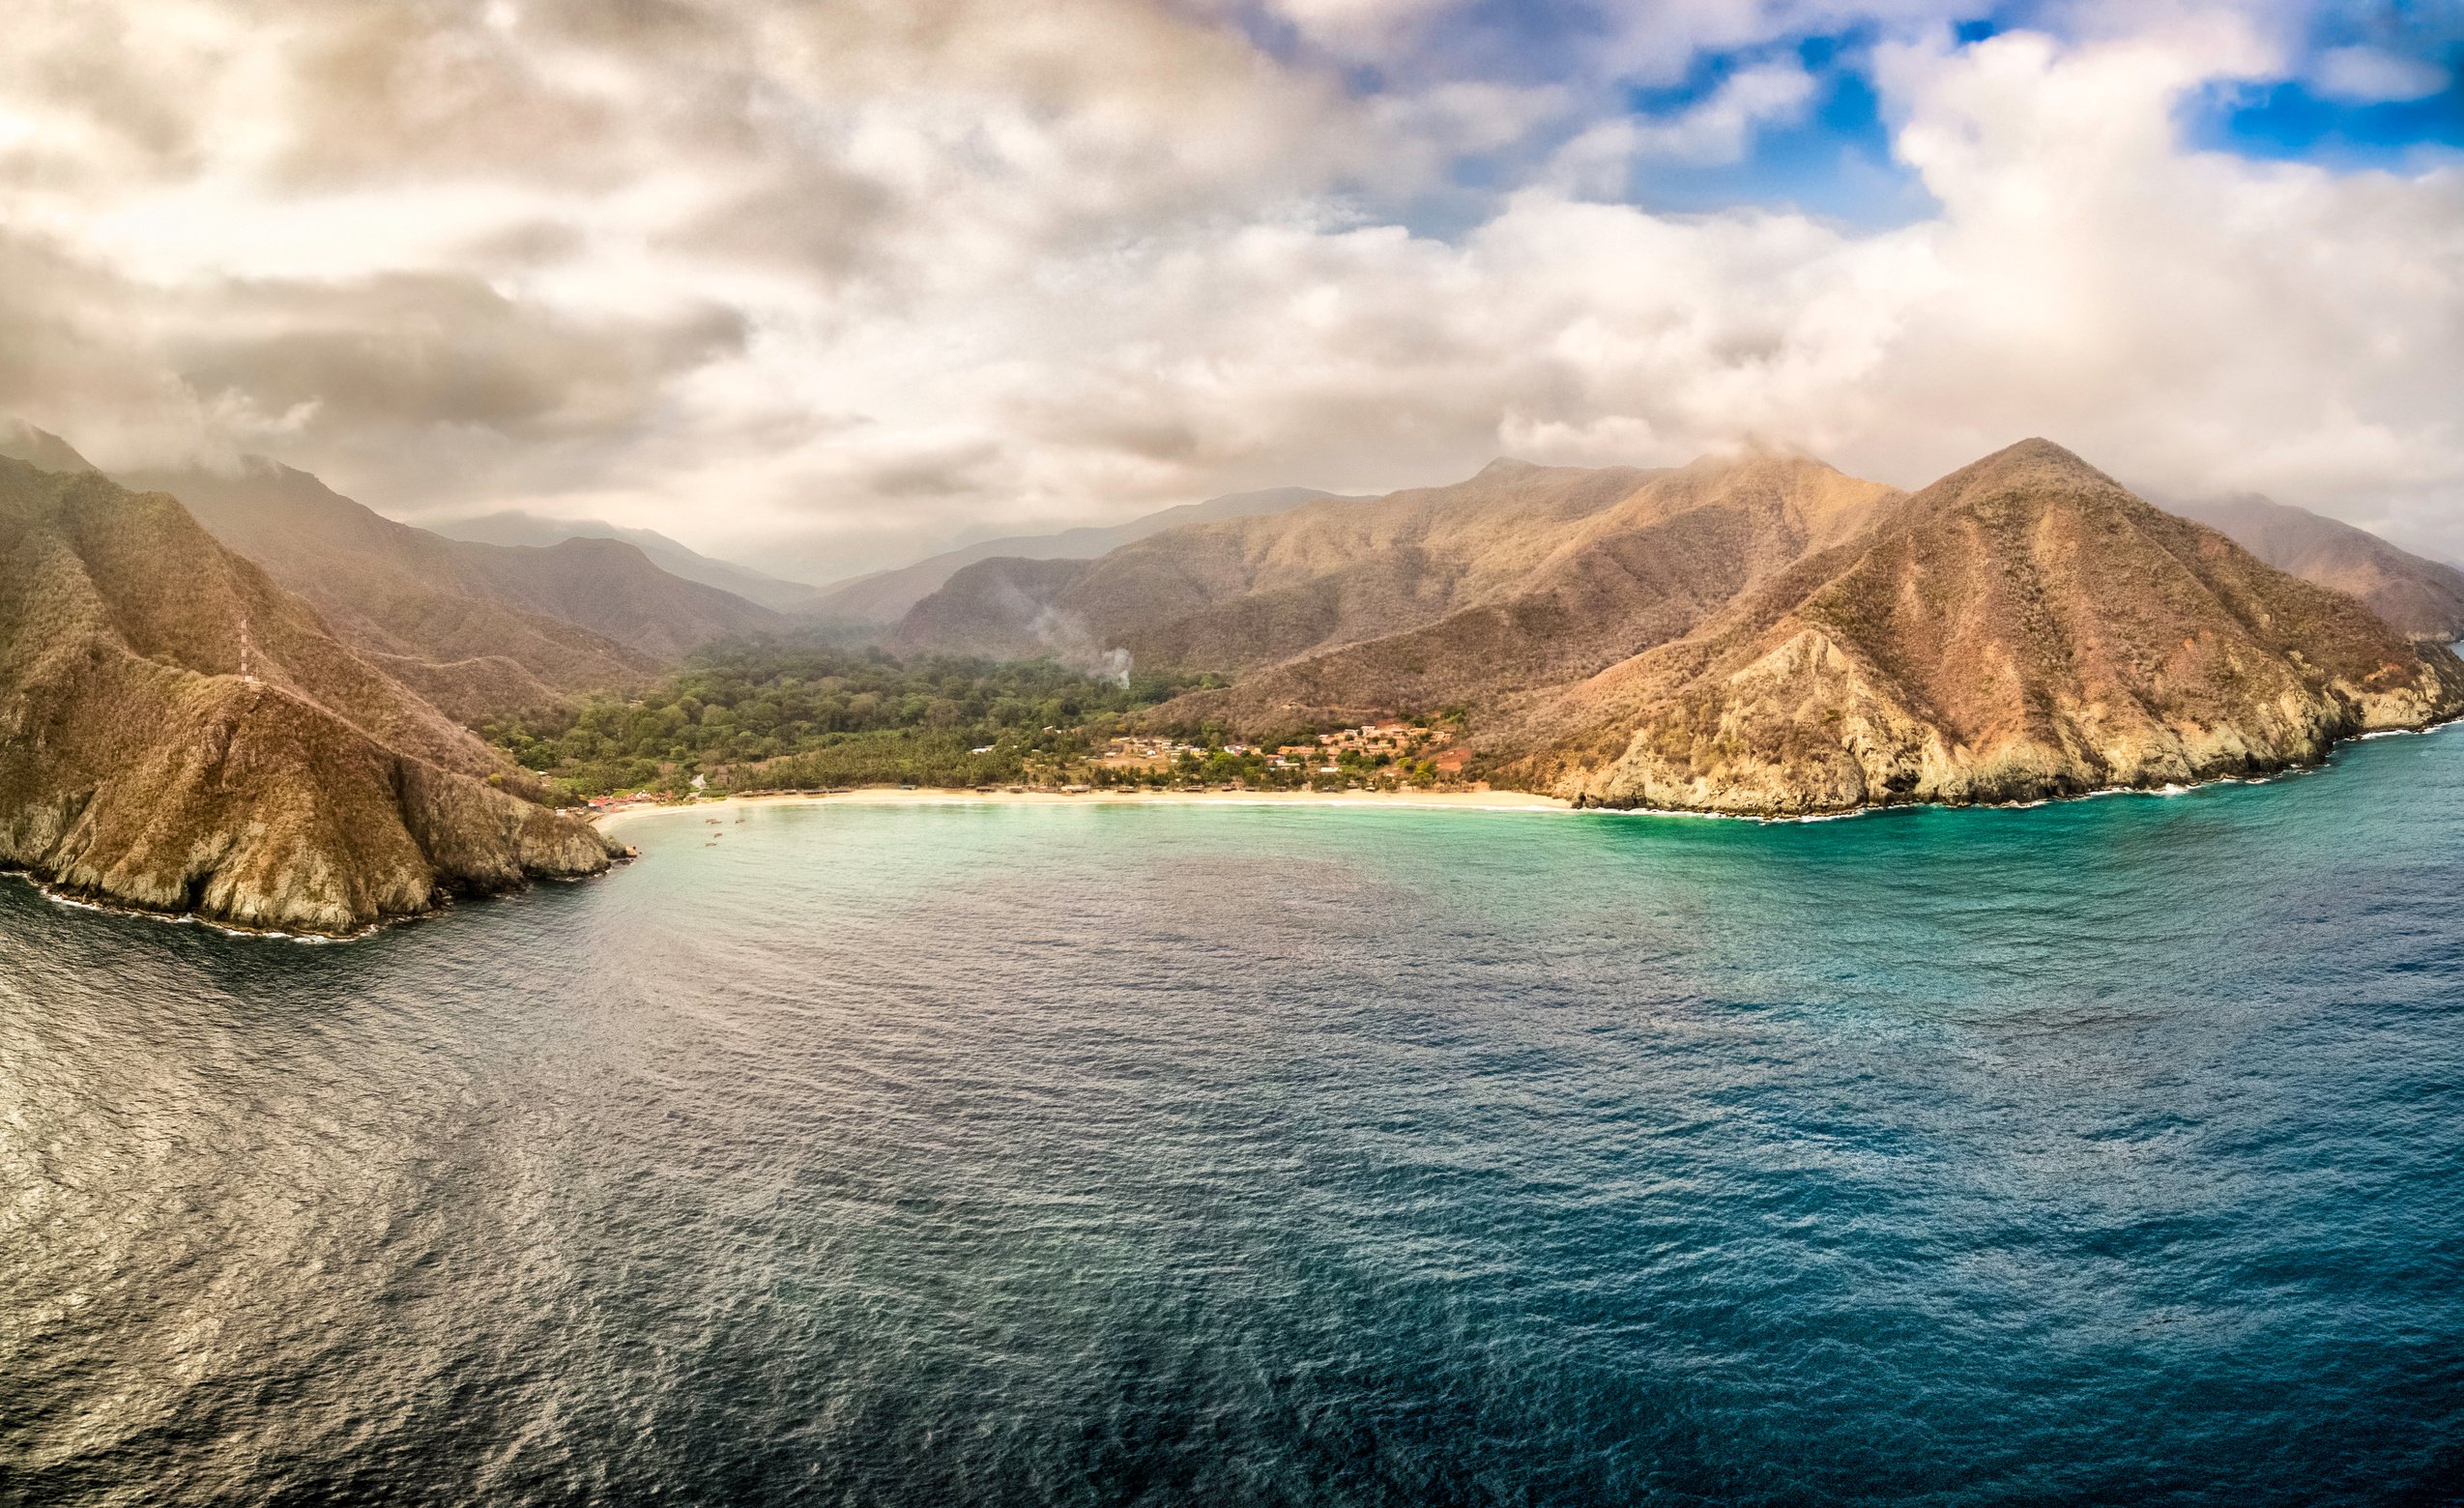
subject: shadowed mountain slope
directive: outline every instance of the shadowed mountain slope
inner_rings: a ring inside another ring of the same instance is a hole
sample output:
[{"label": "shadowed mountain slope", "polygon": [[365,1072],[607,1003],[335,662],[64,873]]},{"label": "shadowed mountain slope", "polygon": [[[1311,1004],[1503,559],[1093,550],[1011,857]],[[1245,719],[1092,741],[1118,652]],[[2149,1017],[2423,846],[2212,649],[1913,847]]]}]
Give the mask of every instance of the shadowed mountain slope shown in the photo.
[{"label": "shadowed mountain slope", "polygon": [[233,477],[201,470],[139,475],[122,479],[179,496],[208,531],[283,578],[299,575],[302,589],[329,591],[340,586],[318,578],[364,571],[415,575],[440,589],[559,621],[656,658],[669,659],[712,637],[783,627],[782,617],[720,590],[673,577],[623,540],[575,537],[545,547],[490,545],[455,540],[388,519],[327,487],[312,475],[252,456]]},{"label": "shadowed mountain slope", "polygon": [[532,877],[593,874],[609,863],[609,848],[591,826],[535,803],[527,776],[331,635],[308,605],[276,588],[262,569],[217,543],[169,495],[130,493],[96,474],[60,474],[0,459],[0,862],[23,867],[68,892],[252,927],[336,934],[435,906],[448,894],[516,887]]},{"label": "shadowed mountain slope", "polygon": [[309,474],[251,457],[235,476],[201,470],[133,475],[130,484],[173,493],[217,538],[258,563],[323,612],[336,633],[466,721],[483,710],[540,704],[563,694],[637,685],[693,646],[726,634],[781,627],[786,620],[739,597],[668,575],[628,543],[575,538],[545,548],[497,546],[451,540],[389,519],[331,490]]},{"label": "shadowed mountain slope", "polygon": [[1511,782],[1600,803],[1783,816],[1906,801],[2010,801],[2272,770],[2319,759],[2335,740],[2373,729],[2418,726],[2464,710],[2464,661],[2413,644],[2352,599],[2276,570],[2216,532],[2159,511],[2056,445],[2031,440],[1954,474],[1888,511],[1872,531],[1783,570],[1688,636],[1517,710],[1483,736]]},{"label": "shadowed mountain slope", "polygon": [[1089,561],[1134,541],[1188,524],[1278,513],[1335,495],[1308,488],[1287,487],[1233,494],[1165,509],[1120,525],[1078,528],[1048,535],[989,539],[944,552],[910,566],[868,575],[828,587],[813,610],[821,616],[859,623],[892,624],[966,566],[996,558]]},{"label": "shadowed mountain slope", "polygon": [[468,547],[395,522],[329,490],[311,475],[256,461],[235,477],[201,471],[131,474],[131,486],[172,493],[218,540],[259,564],[319,611],[335,633],[456,717],[467,720],[486,710],[543,706],[573,692],[638,685],[656,674],[657,658],[598,632],[504,597],[461,557]]},{"label": "shadowed mountain slope", "polygon": [[2253,495],[2171,506],[2170,510],[2221,531],[2268,564],[2310,582],[2354,595],[2396,628],[2418,639],[2452,642],[2464,638],[2464,570],[2409,553],[2366,531],[2305,509]]}]

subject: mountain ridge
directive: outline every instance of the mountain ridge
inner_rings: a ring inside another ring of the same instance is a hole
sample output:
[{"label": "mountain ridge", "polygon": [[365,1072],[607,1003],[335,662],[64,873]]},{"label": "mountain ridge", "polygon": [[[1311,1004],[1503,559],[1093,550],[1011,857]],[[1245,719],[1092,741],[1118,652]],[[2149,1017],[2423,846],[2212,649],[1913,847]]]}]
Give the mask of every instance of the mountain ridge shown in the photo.
[{"label": "mountain ridge", "polygon": [[1118,525],[1079,527],[1047,535],[1008,536],[979,541],[944,551],[907,566],[829,585],[814,612],[820,616],[888,625],[898,623],[916,603],[942,588],[959,569],[997,557],[1029,560],[1090,560],[1163,531],[1196,523],[1272,514],[1310,503],[1336,499],[1339,495],[1304,487],[1281,487],[1231,494],[1159,510]]},{"label": "mountain ridge", "polygon": [[2031,439],[1960,469],[1895,507],[1871,532],[1807,557],[1689,635],[1575,685],[1489,739],[1506,778],[1584,803],[1756,815],[1806,815],[1916,801],[2015,801],[2260,773],[2318,761],[2336,740],[2363,732],[2425,725],[2464,712],[2464,665],[2443,650],[2422,651],[2352,598],[2274,569],[2215,530],[2161,512],[2057,445]]},{"label": "mountain ridge", "polygon": [[569,520],[551,518],[517,509],[507,510],[426,524],[428,531],[452,540],[500,546],[548,547],[574,538],[603,538],[619,540],[636,547],[658,567],[681,579],[728,592],[774,612],[798,616],[818,611],[826,587],[779,578],[731,561],[704,555],[657,531],[615,525],[598,519]]},{"label": "mountain ridge", "polygon": [[2368,531],[2312,511],[2252,493],[2231,497],[2166,503],[2170,511],[2219,530],[2276,568],[2355,596],[2394,626],[2416,638],[2450,643],[2464,638],[2464,569],[2411,553]]}]

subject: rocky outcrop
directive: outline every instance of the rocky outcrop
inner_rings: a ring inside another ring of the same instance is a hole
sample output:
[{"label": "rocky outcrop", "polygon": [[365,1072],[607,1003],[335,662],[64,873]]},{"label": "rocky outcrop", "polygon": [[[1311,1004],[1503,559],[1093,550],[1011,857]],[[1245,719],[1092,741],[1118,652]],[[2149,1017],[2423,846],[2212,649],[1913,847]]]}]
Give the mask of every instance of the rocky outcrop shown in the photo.
[{"label": "rocky outcrop", "polygon": [[2157,510],[2057,446],[2032,440],[1955,474],[1894,508],[1866,535],[1802,560],[1687,636],[1525,708],[1491,739],[1505,778],[1589,803],[1755,815],[1804,815],[1903,802],[2004,802],[2264,772],[2320,760],[2335,740],[2367,731],[2420,726],[2464,712],[2464,664],[2442,649],[2419,647],[2348,597],[2275,570],[2217,532]]},{"label": "rocky outcrop", "polygon": [[340,936],[436,906],[452,894],[497,891],[540,879],[602,872],[616,851],[590,824],[541,805],[527,777],[423,700],[333,639],[311,609],[207,535],[170,496],[130,493],[95,474],[68,475],[0,459],[0,863],[23,868],[66,893],[246,927]]}]

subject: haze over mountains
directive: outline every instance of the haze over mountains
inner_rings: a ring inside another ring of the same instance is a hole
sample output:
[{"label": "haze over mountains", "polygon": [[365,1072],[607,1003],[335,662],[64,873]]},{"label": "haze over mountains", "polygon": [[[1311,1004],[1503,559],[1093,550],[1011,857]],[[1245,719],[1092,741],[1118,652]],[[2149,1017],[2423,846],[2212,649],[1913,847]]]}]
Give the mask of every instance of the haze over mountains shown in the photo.
[{"label": "haze over mountains", "polygon": [[[337,607],[383,629],[425,622],[420,606],[395,605],[390,594],[424,586],[426,593],[493,603],[523,613],[573,624],[652,659],[670,660],[702,642],[726,634],[783,626],[783,617],[721,590],[678,578],[659,568],[630,542],[577,536],[547,546],[507,546],[450,539],[387,518],[329,489],[313,476],[260,458],[247,458],[234,475],[202,469],[131,473],[121,479],[135,487],[171,492],[213,533],[330,610]],[[384,620],[371,619],[364,594],[376,587]]]},{"label": "haze over mountains", "polygon": [[2464,569],[2408,552],[2368,532],[2311,511],[2254,495],[2168,505],[2171,511],[2218,529],[2275,567],[2357,597],[2392,625],[2417,638],[2450,643],[2464,639]]},{"label": "haze over mountains", "polygon": [[681,579],[722,590],[781,614],[811,614],[820,609],[826,588],[771,576],[735,563],[705,556],[655,531],[619,526],[599,520],[556,520],[519,510],[502,511],[434,524],[429,531],[450,539],[504,546],[552,547],[573,538],[605,538],[630,543],[663,570]]},{"label": "haze over mountains", "polygon": [[861,576],[826,589],[816,610],[823,616],[865,624],[895,624],[917,603],[970,565],[997,558],[1036,561],[1095,559],[1120,547],[1181,526],[1243,517],[1270,515],[1336,496],[1305,487],[1284,487],[1232,494],[1156,511],[1119,525],[1077,528],[1047,535],[993,538],[942,552],[907,566]]},{"label": "haze over mountains", "polygon": [[[316,608],[336,636],[457,720],[472,722],[490,712],[544,707],[578,693],[637,687],[692,648],[718,636],[783,629],[791,620],[734,594],[662,570],[629,541],[574,537],[542,548],[457,541],[386,518],[333,491],[311,475],[252,456],[231,472],[200,468],[132,473],[120,479],[137,488],[170,493],[221,542],[257,563]],[[19,423],[0,430],[0,452],[59,473],[96,470],[61,438]]]}]

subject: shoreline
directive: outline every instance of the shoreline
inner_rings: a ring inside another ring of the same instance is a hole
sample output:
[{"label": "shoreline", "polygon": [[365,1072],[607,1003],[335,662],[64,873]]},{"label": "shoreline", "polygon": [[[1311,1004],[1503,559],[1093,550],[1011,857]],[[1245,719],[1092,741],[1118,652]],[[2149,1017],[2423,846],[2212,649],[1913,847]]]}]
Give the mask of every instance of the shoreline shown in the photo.
[{"label": "shoreline", "polygon": [[785,793],[632,805],[595,814],[592,820],[602,827],[630,817],[688,811],[746,810],[757,807],[809,805],[876,805],[929,806],[968,805],[1129,806],[1209,805],[1432,809],[1510,812],[1571,812],[1577,809],[1563,798],[1512,791],[1429,792],[1116,791],[1095,790],[1076,794],[1054,791],[989,791],[860,787],[833,793]]},{"label": "shoreline", "polygon": [[1153,791],[1093,790],[1074,794],[1048,790],[1010,792],[872,786],[828,793],[784,793],[639,804],[594,814],[588,820],[598,826],[651,814],[735,809],[778,805],[1229,805],[1261,807],[1336,807],[1572,814],[1672,818],[1764,825],[1790,825],[1834,822],[1889,812],[1922,810],[2015,811],[2119,796],[2173,797],[2219,787],[2266,784],[2332,769],[2336,754],[2347,747],[2386,739],[2427,736],[2464,725],[2464,713],[2417,726],[2374,730],[2338,739],[2314,762],[2260,773],[2222,775],[2160,786],[2111,785],[2067,795],[1990,802],[1881,802],[1836,811],[1784,815],[1731,813],[1647,806],[1576,805],[1566,798],[1518,791],[1395,792]]}]

